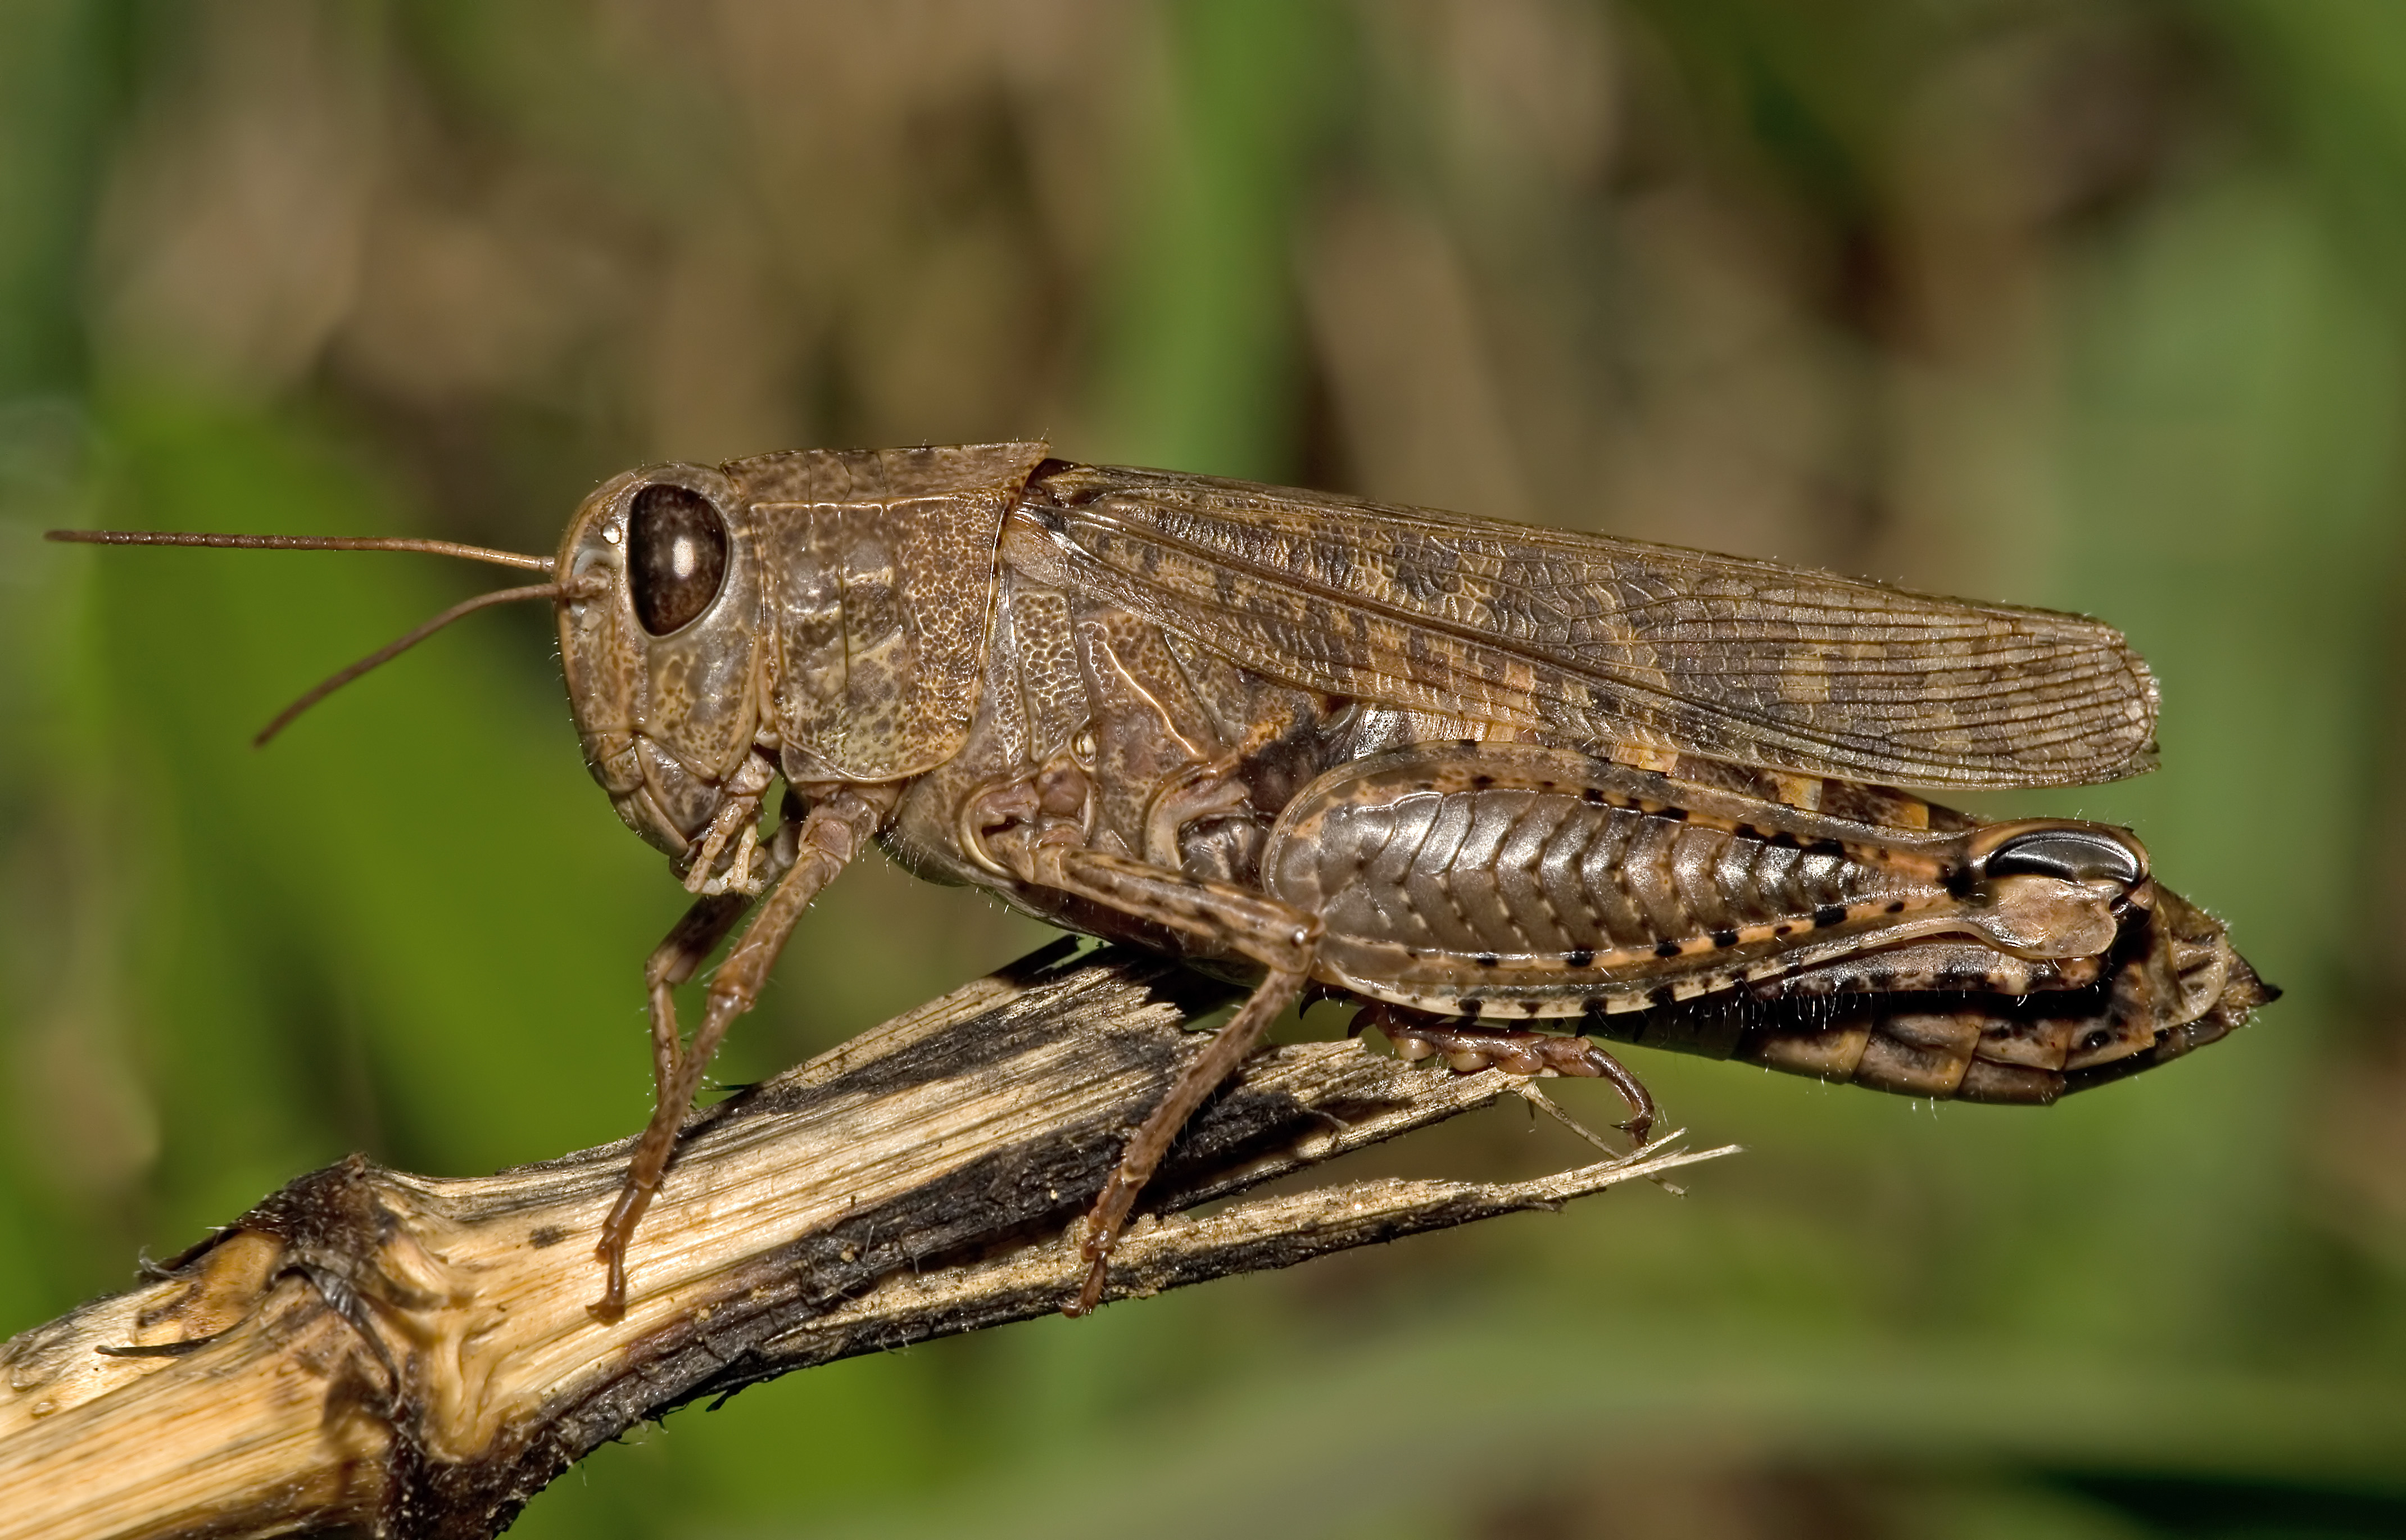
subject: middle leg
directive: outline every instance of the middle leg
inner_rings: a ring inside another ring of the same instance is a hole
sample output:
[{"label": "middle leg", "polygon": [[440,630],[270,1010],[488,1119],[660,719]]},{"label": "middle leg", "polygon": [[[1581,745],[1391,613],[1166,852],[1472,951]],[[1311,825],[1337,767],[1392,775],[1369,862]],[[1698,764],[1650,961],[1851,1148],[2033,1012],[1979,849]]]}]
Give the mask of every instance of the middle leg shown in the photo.
[{"label": "middle leg", "polygon": [[1322,929],[1318,918],[1245,888],[1189,877],[1120,855],[1067,844],[1039,847],[1032,873],[1040,883],[1191,936],[1264,966],[1268,974],[1132,1135],[1118,1166],[1088,1216],[1083,1253],[1089,1266],[1077,1301],[1064,1313],[1083,1315],[1100,1301],[1110,1259],[1136,1202],[1189,1118],[1254,1049],[1270,1024],[1302,993]]}]

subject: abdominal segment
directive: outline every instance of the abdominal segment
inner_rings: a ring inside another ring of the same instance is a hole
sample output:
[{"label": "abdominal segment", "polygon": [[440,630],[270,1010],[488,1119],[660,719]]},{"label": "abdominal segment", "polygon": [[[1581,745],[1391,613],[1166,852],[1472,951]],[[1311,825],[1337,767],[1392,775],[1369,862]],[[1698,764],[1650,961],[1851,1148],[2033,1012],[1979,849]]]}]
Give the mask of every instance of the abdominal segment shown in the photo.
[{"label": "abdominal segment", "polygon": [[2144,855],[2107,827],[2040,821],[1982,825],[1946,813],[1945,828],[1899,827],[1834,817],[1547,748],[1419,744],[1331,771],[1284,811],[1263,852],[1263,885],[1277,897],[1322,915],[1321,979],[1378,1002],[1365,1021],[1408,1041],[1452,1017],[1454,1036],[1498,1018],[1550,1018],[1599,1038],[1720,1057],[1918,1096],[2039,1104],[2178,1055],[2229,1033],[2273,995],[2229,946],[2220,924],[2144,876]]},{"label": "abdominal segment", "polygon": [[1586,1029],[1612,1040],[1758,1064],[1793,1073],[1918,1097],[2038,1105],[2158,1066],[2229,1034],[2277,995],[2230,946],[2222,924],[2169,892],[2158,888],[2152,907],[2135,913],[2108,954],[2046,986],[2023,994],[1976,989],[1908,988],[1893,993],[1800,994],[1805,974],[1776,989],[1707,997],[1661,1010],[1595,1020]]},{"label": "abdominal segment", "polygon": [[[1263,855],[1263,884],[1272,895],[1323,918],[1323,980],[1376,999],[1433,1013],[1497,1018],[1561,1017],[1640,1010],[1844,965],[1870,950],[1941,937],[1974,938],[1950,959],[1957,974],[1981,952],[1986,894],[1966,884],[1968,835],[1881,827],[1692,785],[1564,751],[1486,744],[1418,746],[1362,761],[1323,777],[1283,812]],[[2025,958],[2012,957],[1982,987],[1996,988],[2033,975]]]}]

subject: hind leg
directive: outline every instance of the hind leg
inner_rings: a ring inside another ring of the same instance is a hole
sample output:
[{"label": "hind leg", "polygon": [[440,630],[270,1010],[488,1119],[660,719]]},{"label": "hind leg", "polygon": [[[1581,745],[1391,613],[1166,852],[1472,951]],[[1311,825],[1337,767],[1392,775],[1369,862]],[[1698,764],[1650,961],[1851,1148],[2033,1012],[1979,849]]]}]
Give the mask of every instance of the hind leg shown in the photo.
[{"label": "hind leg", "polygon": [[1394,1006],[1374,1003],[1358,1015],[1353,1030],[1374,1025],[1390,1040],[1399,1056],[1410,1061],[1443,1055],[1449,1067],[1462,1074],[1494,1068],[1515,1075],[1533,1076],[1550,1071],[1560,1076],[1602,1079],[1611,1083],[1628,1106],[1631,1116],[1618,1125],[1640,1147],[1647,1142],[1658,1114],[1651,1096],[1637,1077],[1602,1048],[1587,1038],[1525,1029],[1504,1029],[1466,1021],[1432,1016]]}]

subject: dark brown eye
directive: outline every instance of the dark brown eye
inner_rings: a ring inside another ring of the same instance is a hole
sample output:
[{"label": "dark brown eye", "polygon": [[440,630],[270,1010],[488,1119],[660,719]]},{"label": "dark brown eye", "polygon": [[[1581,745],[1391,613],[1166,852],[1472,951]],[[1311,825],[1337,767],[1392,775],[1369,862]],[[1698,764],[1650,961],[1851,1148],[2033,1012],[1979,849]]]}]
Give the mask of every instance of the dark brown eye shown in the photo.
[{"label": "dark brown eye", "polygon": [[706,609],[723,583],[728,560],[728,539],[724,525],[709,500],[696,490],[671,484],[654,484],[640,490],[632,500],[630,526],[630,579],[633,604],[640,623],[652,635],[664,636],[689,624]]}]

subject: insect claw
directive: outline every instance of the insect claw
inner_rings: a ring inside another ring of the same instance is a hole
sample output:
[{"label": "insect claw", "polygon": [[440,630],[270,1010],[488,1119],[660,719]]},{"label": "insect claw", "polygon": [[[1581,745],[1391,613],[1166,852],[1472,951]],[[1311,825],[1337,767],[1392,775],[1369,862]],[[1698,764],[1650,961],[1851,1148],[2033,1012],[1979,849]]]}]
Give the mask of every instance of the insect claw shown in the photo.
[{"label": "insect claw", "polygon": [[626,1307],[626,1284],[623,1240],[613,1233],[605,1233],[605,1238],[596,1247],[595,1259],[604,1264],[607,1271],[604,1292],[601,1297],[587,1307],[587,1313],[602,1325],[615,1325],[624,1319]]},{"label": "insect claw", "polygon": [[1658,1111],[1645,1085],[1612,1055],[1585,1037],[1568,1039],[1578,1046],[1583,1072],[1608,1081],[1630,1109],[1631,1116],[1615,1126],[1628,1134],[1634,1145],[1641,1149],[1648,1143]]},{"label": "insect claw", "polygon": [[[1341,1005],[1360,1003],[1359,998],[1347,990],[1315,982],[1307,984],[1297,1008],[1298,1016],[1308,1015],[1312,1007],[1325,1003]],[[1362,1011],[1358,1011],[1348,1021],[1346,1037],[1357,1037],[1365,1026],[1369,1024]]]},{"label": "insect claw", "polygon": [[1081,1318],[1092,1312],[1099,1304],[1106,1285],[1108,1265],[1108,1257],[1097,1257],[1092,1261],[1083,1280],[1077,1299],[1063,1307],[1062,1315],[1073,1319]]},{"label": "insect claw", "polygon": [[1631,1158],[1645,1150],[1654,1119],[1650,1112],[1610,1125],[1630,1137],[1633,1149],[1625,1152],[1615,1150],[1609,1142],[1572,1117],[1534,1083],[1524,1083],[1514,1088],[1534,1111],[1542,1111],[1596,1148],[1618,1158]]}]

